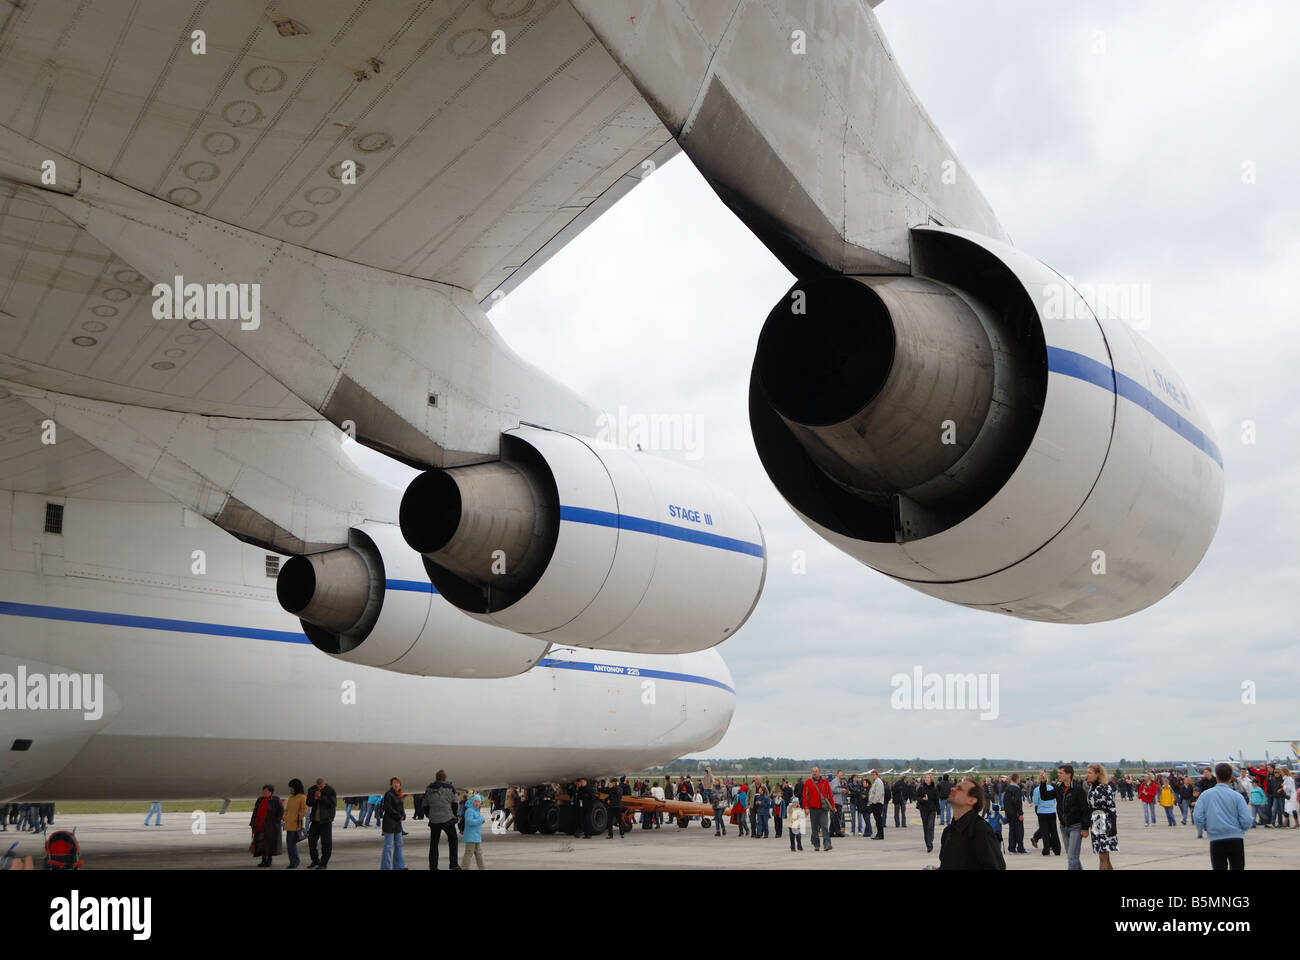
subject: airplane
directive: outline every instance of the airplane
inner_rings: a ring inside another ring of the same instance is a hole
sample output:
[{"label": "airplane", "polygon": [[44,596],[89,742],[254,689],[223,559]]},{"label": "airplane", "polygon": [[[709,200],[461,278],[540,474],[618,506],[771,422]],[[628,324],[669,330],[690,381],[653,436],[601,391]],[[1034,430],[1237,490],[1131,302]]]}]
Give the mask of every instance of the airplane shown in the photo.
[{"label": "airplane", "polygon": [[943,775],[949,775],[958,773],[957,769],[954,767],[949,768],[949,769],[942,772]]},{"label": "airplane", "polygon": [[965,774],[970,774],[978,772],[976,767],[974,765],[961,773]]},{"label": "airplane", "polygon": [[893,766],[888,769],[880,772],[882,776],[892,775],[898,773]]},{"label": "airplane", "polygon": [[[1014,247],[966,170],[911,92],[868,4],[689,0],[570,0],[505,9],[390,2],[359,16],[344,0],[249,4],[50,0],[6,19],[0,85],[0,256],[7,281],[0,302],[0,677],[55,680],[59,696],[91,708],[0,712],[0,798],[251,796],[273,772],[314,769],[349,791],[442,765],[464,784],[537,784],[658,763],[717,744],[731,722],[736,690],[715,647],[744,626],[761,597],[768,557],[759,522],[741,500],[699,470],[605,442],[606,415],[507,348],[485,312],[672,155],[684,153],[728,206],[798,279],[763,323],[750,385],[751,434],[771,482],[809,527],[870,567],[942,600],[1028,619],[1081,623],[1122,617],[1161,599],[1196,568],[1218,525],[1222,462],[1208,422],[1169,363],[1126,325],[1095,315],[1060,275]],[[556,813],[535,789],[520,822],[549,829]],[[936,398],[955,402],[954,441],[916,442],[951,413]],[[787,23],[795,14],[816,42],[790,56]],[[1105,543],[1111,575],[1091,576],[1091,550]],[[922,367],[947,386],[913,398]],[[510,39],[508,58],[488,52],[493,30]]]},{"label": "airplane", "polygon": [[924,771],[921,771],[920,775],[924,776],[924,775],[936,773],[935,768],[931,767]]}]

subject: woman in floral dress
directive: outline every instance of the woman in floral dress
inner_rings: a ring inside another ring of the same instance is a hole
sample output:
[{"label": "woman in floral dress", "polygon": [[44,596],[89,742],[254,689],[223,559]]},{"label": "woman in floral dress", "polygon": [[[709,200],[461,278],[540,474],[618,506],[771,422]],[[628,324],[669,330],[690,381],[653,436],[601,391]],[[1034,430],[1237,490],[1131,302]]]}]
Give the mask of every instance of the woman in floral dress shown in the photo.
[{"label": "woman in floral dress", "polygon": [[1117,814],[1114,790],[1104,766],[1099,763],[1089,764],[1087,771],[1087,799],[1090,817],[1090,822],[1082,836],[1087,837],[1090,833],[1093,851],[1099,855],[1099,870],[1113,870],[1109,855],[1118,849],[1117,824]]}]

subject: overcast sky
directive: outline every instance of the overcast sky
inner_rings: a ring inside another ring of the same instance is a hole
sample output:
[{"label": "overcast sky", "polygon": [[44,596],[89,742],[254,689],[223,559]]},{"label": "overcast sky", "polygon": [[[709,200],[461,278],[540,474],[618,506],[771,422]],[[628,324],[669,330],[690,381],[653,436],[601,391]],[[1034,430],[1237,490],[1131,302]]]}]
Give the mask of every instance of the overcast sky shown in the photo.
[{"label": "overcast sky", "polygon": [[[770,558],[765,594],[749,623],[720,649],[735,677],[739,702],[732,728],[710,756],[1007,757],[1028,759],[1205,758],[1264,753],[1266,739],[1300,737],[1300,672],[1295,661],[1300,588],[1300,434],[1295,367],[1300,355],[1300,136],[1294,121],[1300,81],[1300,4],[1284,2],[1144,4],[1097,2],[887,0],[877,12],[900,64],[919,97],[982,189],[1017,246],[1077,281],[1150,284],[1152,321],[1145,334],[1181,374],[1213,422],[1225,462],[1227,495],[1217,539],[1190,580],[1154,607],[1118,622],[1088,626],[1048,626],[960,608],[915,592],[837,552],[801,524],[771,485],[754,452],[746,410],[748,376],[761,321],[793,280],[715,197],[684,156],[668,163],[496,307],[490,316],[522,355],[608,410],[699,416],[704,428],[696,467],[726,483],[751,505],[764,529]],[[891,710],[889,678],[920,664],[928,672],[998,674],[1001,716],[983,721],[973,712]],[[796,549],[807,553],[807,574],[791,572]],[[1257,443],[1242,444],[1244,420],[1256,422]],[[1242,704],[1242,682],[1256,683],[1256,704]],[[1256,183],[1242,183],[1246,161],[1254,163]]]}]

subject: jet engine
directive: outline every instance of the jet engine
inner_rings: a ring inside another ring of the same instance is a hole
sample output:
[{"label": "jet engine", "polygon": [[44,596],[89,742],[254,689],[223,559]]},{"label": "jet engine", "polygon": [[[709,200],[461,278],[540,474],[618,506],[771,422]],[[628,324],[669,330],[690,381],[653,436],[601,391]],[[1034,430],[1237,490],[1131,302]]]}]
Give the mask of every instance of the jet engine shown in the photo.
[{"label": "jet engine", "polygon": [[1121,617],[1158,601],[1186,578],[1204,556],[1217,526],[1223,495],[1222,459],[1205,418],[1170,365],[1126,324],[1097,316],[1067,281],[1049,268],[1002,243],[965,231],[928,227],[912,231],[912,276],[822,277],[798,282],[769,314],[759,339],[750,386],[751,425],[760,459],[777,488],[809,526],[844,552],[918,590],[961,604],[1036,620],[1087,623]]},{"label": "jet engine", "polygon": [[735,633],[752,612],[762,589],[766,565],[761,529],[748,507],[695,470],[666,460],[563,433],[525,426],[503,434],[500,461],[428,471],[412,481],[401,500],[400,527],[409,546],[423,556],[428,576],[441,595],[474,618],[539,639],[601,649],[667,654],[691,652],[716,645]]},{"label": "jet engine", "polygon": [[495,678],[525,673],[548,651],[549,643],[469,620],[437,597],[424,572],[420,557],[407,547],[395,525],[368,522],[349,531],[349,546],[320,554],[292,557],[282,565],[277,581],[277,596],[284,610],[298,617],[308,639],[319,649],[339,659],[402,673],[444,677]]}]

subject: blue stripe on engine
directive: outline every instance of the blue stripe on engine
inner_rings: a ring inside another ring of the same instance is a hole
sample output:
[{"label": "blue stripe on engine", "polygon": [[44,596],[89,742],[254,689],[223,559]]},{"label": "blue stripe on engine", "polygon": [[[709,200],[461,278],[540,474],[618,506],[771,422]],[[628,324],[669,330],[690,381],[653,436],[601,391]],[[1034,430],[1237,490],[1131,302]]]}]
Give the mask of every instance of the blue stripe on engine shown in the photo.
[{"label": "blue stripe on engine", "polygon": [[708,677],[636,667],[542,658],[537,662],[536,666],[620,676],[672,680],[716,687],[735,694],[735,690],[722,682]]},{"label": "blue stripe on engine", "polygon": [[560,506],[560,519],[575,522],[645,533],[665,538],[688,542],[762,558],[765,553],[761,545],[741,540],[642,518],[582,507]]},{"label": "blue stripe on engine", "polygon": [[1093,384],[1134,403],[1149,413],[1157,420],[1204,452],[1222,468],[1223,462],[1219,448],[1209,436],[1137,381],[1086,355],[1063,349],[1048,346],[1048,370]]},{"label": "blue stripe on engine", "polygon": [[[310,640],[302,633],[173,619],[152,617],[32,604],[0,601],[0,615],[47,620],[144,629],[203,635],[232,637],[301,644],[308,644]],[[735,693],[734,689],[712,678],[687,674],[643,668],[542,658],[536,665],[554,668],[626,676],[671,680],[717,687]],[[418,584],[418,581],[395,581],[399,583]]]}]

